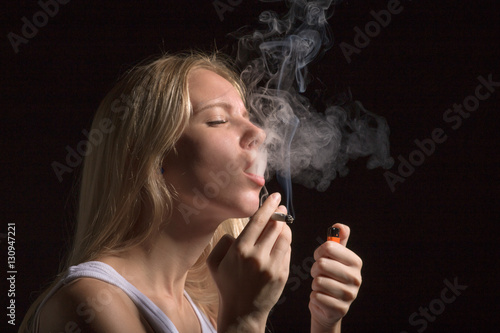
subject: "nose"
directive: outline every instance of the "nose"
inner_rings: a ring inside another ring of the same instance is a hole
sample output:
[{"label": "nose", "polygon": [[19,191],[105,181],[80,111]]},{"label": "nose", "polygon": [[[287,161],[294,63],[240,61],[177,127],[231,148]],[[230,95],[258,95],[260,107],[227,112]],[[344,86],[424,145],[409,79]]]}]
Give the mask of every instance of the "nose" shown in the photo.
[{"label": "nose", "polygon": [[258,149],[264,142],[266,138],[266,134],[264,130],[254,124],[249,120],[248,120],[245,128],[245,132],[241,140],[241,144],[244,149]]}]

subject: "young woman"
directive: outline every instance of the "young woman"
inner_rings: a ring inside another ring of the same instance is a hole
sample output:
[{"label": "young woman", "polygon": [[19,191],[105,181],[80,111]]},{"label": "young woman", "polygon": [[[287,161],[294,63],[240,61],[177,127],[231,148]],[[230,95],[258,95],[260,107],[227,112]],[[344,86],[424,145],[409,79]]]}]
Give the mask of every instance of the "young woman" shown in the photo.
[{"label": "young woman", "polygon": [[[74,244],[65,267],[54,283],[33,304],[21,327],[21,332],[226,332],[264,332],[268,314],[280,296],[289,274],[291,231],[287,224],[270,219],[274,212],[286,213],[278,193],[272,194],[259,209],[259,194],[265,179],[254,172],[259,150],[265,139],[265,133],[251,122],[245,106],[245,91],[236,74],[222,61],[213,56],[187,54],[163,57],[129,71],[106,97],[98,109],[92,127],[96,135],[102,135],[102,141],[88,152],[84,163]],[[316,261],[311,271],[313,282],[309,308],[312,332],[339,332],[341,319],[356,296],[361,282],[361,259],[345,247],[350,232],[347,226],[337,225],[341,231],[341,244],[326,242],[313,253]]]}]

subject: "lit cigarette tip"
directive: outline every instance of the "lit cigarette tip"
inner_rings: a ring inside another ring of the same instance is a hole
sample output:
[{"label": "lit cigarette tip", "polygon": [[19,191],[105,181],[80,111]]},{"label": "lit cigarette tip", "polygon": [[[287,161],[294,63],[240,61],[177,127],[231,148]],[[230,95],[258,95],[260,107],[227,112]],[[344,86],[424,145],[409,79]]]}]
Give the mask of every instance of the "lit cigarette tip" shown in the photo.
[{"label": "lit cigarette tip", "polygon": [[293,223],[294,219],[291,215],[280,213],[274,212],[271,217],[273,220],[278,221],[285,222],[290,224]]}]

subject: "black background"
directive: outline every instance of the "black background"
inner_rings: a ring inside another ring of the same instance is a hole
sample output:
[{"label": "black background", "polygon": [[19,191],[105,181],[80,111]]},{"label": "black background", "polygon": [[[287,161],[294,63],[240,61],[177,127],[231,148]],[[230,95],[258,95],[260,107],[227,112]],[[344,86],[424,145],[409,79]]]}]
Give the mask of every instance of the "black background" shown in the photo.
[{"label": "black background", "polygon": [[[442,119],[445,111],[474,93],[481,75],[500,82],[499,7],[494,1],[420,1],[402,1],[403,10],[348,63],[339,48],[341,41],[353,45],[356,26],[363,29],[373,18],[369,11],[387,9],[387,1],[346,1],[338,6],[330,21],[336,44],[312,69],[313,75],[330,87],[342,82],[350,86],[355,99],[360,100],[367,109],[386,117],[391,129],[391,154],[397,162],[390,171],[398,175],[399,155],[406,159],[418,148],[413,141],[430,138],[434,128],[443,128],[447,137],[403,183],[398,183],[392,193],[381,169],[367,170],[362,159],[351,163],[348,177],[336,179],[326,192],[321,193],[298,186],[293,187],[296,222],[292,227],[294,235],[292,265],[308,268],[313,251],[331,223],[341,220],[352,228],[348,246],[364,260],[362,288],[343,323],[344,332],[417,332],[418,328],[430,332],[494,332],[498,330],[498,275],[497,224],[499,220],[498,199],[498,125],[499,87],[455,130]],[[30,20],[41,9],[35,1],[9,1],[1,12],[1,159],[2,233],[6,233],[7,223],[16,223],[16,306],[18,324],[36,294],[56,273],[71,232],[75,174],[65,174],[60,183],[50,165],[54,161],[64,163],[67,145],[74,148],[84,137],[81,130],[89,129],[94,110],[121,73],[141,60],[164,51],[223,48],[232,42],[226,35],[244,25],[256,25],[258,14],[265,9],[286,10],[284,3],[264,3],[243,0],[220,19],[211,1],[75,1],[60,6],[58,13],[15,53],[7,38],[8,32],[21,33],[23,15]],[[311,280],[301,272],[292,270],[290,283],[285,287],[284,297],[270,317],[275,332],[307,332],[309,323],[308,300]],[[440,297],[446,279],[468,287],[426,326],[409,324],[410,316]],[[7,289],[2,287],[2,306],[5,310]],[[2,239],[2,258],[6,257],[7,247]],[[3,258],[1,275],[6,276],[6,264]],[[8,319],[2,314],[1,328]]]}]

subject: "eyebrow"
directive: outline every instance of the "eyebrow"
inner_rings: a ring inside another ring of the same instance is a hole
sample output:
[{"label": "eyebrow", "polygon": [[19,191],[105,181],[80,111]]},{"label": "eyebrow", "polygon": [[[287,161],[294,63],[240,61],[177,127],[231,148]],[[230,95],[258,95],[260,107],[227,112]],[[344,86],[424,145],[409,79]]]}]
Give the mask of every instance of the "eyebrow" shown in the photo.
[{"label": "eyebrow", "polygon": [[193,111],[199,113],[208,109],[216,107],[220,107],[226,109],[230,109],[231,107],[231,105],[225,102],[215,102],[217,103],[212,103],[204,106],[198,109],[196,109]]},{"label": "eyebrow", "polygon": [[[230,110],[232,109],[232,105],[228,103],[224,102],[217,102],[215,103],[211,103],[193,111],[198,114],[208,109],[216,107],[220,107],[226,110]],[[246,118],[249,118],[249,114],[246,108],[245,107],[242,115]]]}]

